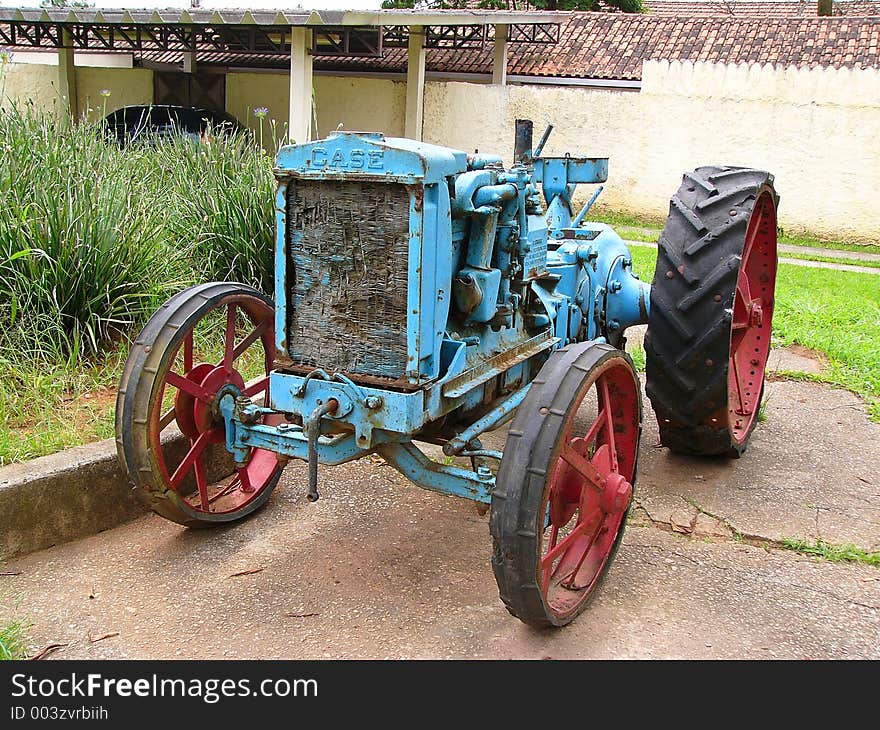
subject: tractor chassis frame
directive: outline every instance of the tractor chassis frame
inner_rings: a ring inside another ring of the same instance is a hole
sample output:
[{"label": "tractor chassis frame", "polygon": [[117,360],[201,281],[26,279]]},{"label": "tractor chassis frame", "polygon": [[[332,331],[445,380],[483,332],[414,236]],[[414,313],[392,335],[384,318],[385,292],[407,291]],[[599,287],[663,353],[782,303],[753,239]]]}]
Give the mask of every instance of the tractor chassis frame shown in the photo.
[{"label": "tractor chassis frame", "polygon": [[[311,464],[338,465],[375,453],[421,488],[489,505],[496,477],[484,464],[469,470],[452,464],[442,464],[430,458],[413,441],[418,439],[417,431],[428,421],[416,424],[410,432],[398,432],[387,427],[408,428],[409,417],[425,416],[416,407],[427,397],[425,392],[402,393],[361,387],[345,378],[330,381],[324,372],[317,370],[304,377],[274,372],[270,375],[274,393],[285,392],[302,407],[306,403],[313,407],[311,417],[302,424],[286,422],[275,426],[258,423],[264,415],[283,415],[292,411],[258,406],[229,387],[218,399],[218,410],[223,419],[226,434],[225,445],[239,467],[247,463],[252,448],[266,449],[286,458],[300,459]],[[498,427],[510,419],[529,391],[530,384],[515,390],[457,436],[443,444],[447,456],[471,457],[476,462],[488,458],[501,460],[502,452],[482,449],[478,444],[478,436]],[[318,498],[316,470],[310,469],[309,496],[313,501]],[[361,410],[369,412],[372,418],[343,418]],[[347,423],[350,430],[339,431],[340,423]]]}]

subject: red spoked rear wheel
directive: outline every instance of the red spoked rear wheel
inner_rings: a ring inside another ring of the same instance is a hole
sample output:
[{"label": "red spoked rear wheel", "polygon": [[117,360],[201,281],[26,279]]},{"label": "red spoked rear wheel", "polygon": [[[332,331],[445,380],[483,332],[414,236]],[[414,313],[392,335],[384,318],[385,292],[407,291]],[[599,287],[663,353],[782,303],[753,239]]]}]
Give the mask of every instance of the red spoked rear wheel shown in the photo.
[{"label": "red spoked rear wheel", "polygon": [[641,389],[629,356],[605,344],[581,343],[554,353],[541,371],[511,427],[493,498],[491,525],[494,542],[493,565],[501,596],[511,613],[533,626],[560,626],[569,622],[586,607],[617,548],[632,500],[641,428]]},{"label": "red spoked rear wheel", "polygon": [[706,165],[684,175],[680,187],[670,202],[670,213],[658,244],[658,257],[651,289],[648,330],[645,339],[646,365],[646,390],[656,413],[662,444],[676,452],[700,455],[729,455],[737,458],[744,453],[758,419],[770,346],[777,262],[776,196],[772,174],[758,169]]},{"label": "red spoked rear wheel", "polygon": [[252,288],[230,283],[216,283],[193,287],[175,296],[154,315],[136,340],[127,361],[117,400],[117,446],[132,481],[141,489],[155,512],[187,526],[203,526],[240,519],[265,503],[280,478],[282,468],[274,452],[252,448],[244,465],[234,468],[225,448],[225,431],[218,400],[225,392],[263,402],[267,395],[274,350],[274,309],[271,300]]}]

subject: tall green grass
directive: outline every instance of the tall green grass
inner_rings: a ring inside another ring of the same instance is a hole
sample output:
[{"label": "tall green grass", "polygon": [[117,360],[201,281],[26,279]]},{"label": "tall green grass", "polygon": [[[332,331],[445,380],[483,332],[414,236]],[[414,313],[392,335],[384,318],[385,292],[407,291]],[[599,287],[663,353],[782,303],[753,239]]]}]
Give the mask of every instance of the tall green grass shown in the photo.
[{"label": "tall green grass", "polygon": [[63,355],[72,360],[99,352],[101,344],[115,333],[133,324],[170,288],[168,279],[178,256],[173,250],[164,251],[161,218],[137,190],[142,184],[137,156],[128,157],[104,140],[98,129],[89,125],[68,125],[31,112],[14,110],[0,114],[0,144],[5,158],[0,173],[0,308],[9,325],[3,332],[0,350],[41,357]]},{"label": "tall green grass", "polygon": [[108,140],[98,125],[84,122],[75,124],[15,106],[0,113],[0,145],[4,163],[0,169],[0,317],[9,324],[0,335],[0,357],[75,360],[100,354],[103,346],[140,324],[171,293],[194,282],[215,279],[236,280],[269,289],[272,276],[272,179],[270,159],[246,135],[217,135],[209,145],[181,138],[166,141],[149,140],[122,149]]},{"label": "tall green grass", "polygon": [[26,658],[27,649],[26,640],[26,624],[18,620],[11,620],[11,621],[0,623],[0,660],[13,660]]},{"label": "tall green grass", "polygon": [[214,280],[240,281],[270,292],[273,275],[274,184],[271,158],[249,134],[212,134],[210,144],[179,137],[141,141],[121,150],[96,123],[72,122],[36,112],[26,105],[0,110],[0,416],[0,464],[26,459],[111,434],[113,406],[104,400],[78,400],[115,387],[130,339],[163,301],[187,285]]},{"label": "tall green grass", "polygon": [[249,135],[225,135],[208,144],[195,144],[181,137],[164,145],[170,159],[162,168],[162,181],[171,196],[173,213],[167,220],[167,235],[184,247],[191,264],[205,280],[230,279],[255,286],[267,292],[271,291],[273,283],[274,182],[270,157],[255,145]]}]

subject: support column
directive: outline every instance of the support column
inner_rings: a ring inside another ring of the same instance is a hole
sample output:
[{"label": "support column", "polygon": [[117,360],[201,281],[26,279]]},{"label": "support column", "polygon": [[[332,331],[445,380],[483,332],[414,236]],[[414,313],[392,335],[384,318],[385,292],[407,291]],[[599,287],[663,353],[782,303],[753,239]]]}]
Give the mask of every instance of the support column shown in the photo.
[{"label": "support column", "polygon": [[409,26],[406,98],[405,137],[417,140],[422,140],[423,128],[424,99],[425,65],[425,28],[421,26]]},{"label": "support column", "polygon": [[194,74],[196,71],[196,52],[184,52],[182,63],[183,72],[189,74]]},{"label": "support column", "polygon": [[508,49],[507,37],[508,35],[508,25],[504,24],[495,24],[495,32],[493,62],[493,73],[492,84],[504,86],[507,84],[507,71]]},{"label": "support column", "polygon": [[313,58],[311,54],[312,29],[307,27],[291,27],[290,84],[290,99],[288,129],[289,138],[297,143],[304,143],[311,139],[313,108],[312,100],[313,86]]},{"label": "support column", "polygon": [[74,61],[74,50],[72,46],[72,36],[68,30],[62,30],[62,44],[68,47],[58,48],[58,89],[64,105],[63,110],[69,113],[71,119],[76,119],[78,102],[77,97],[75,68]]}]

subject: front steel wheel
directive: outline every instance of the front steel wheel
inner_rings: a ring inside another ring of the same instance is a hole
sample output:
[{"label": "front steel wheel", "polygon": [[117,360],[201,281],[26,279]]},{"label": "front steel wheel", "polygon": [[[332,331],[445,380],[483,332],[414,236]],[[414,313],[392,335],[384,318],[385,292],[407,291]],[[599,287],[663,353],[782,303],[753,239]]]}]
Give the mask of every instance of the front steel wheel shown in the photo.
[{"label": "front steel wheel", "polygon": [[610,564],[622,536],[633,493],[641,429],[641,391],[630,356],[606,344],[578,343],[553,353],[536,378],[509,431],[493,497],[490,527],[493,538],[493,568],[502,600],[513,615],[534,627],[562,626],[573,620],[586,606]]},{"label": "front steel wheel", "polygon": [[[272,301],[256,290],[240,284],[221,282],[192,287],[174,296],[153,315],[137,338],[127,360],[117,398],[116,417],[117,450],[129,476],[156,513],[191,528],[235,521],[263,506],[280,479],[282,468],[274,452],[252,448],[245,466],[233,470],[225,448],[225,427],[218,407],[220,395],[225,391],[261,402],[268,396],[268,381],[274,353],[274,309]],[[277,417],[267,417],[264,422],[274,423]]]}]

